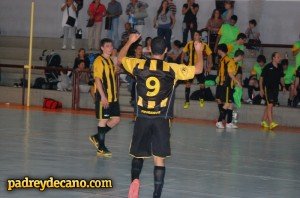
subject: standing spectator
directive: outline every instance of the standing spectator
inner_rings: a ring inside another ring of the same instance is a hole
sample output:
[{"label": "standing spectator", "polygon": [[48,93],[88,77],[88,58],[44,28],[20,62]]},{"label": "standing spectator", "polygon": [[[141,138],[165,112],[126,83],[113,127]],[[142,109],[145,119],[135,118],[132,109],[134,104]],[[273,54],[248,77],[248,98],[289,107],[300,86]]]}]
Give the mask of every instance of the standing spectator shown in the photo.
[{"label": "standing spectator", "polygon": [[123,46],[128,40],[129,36],[133,29],[131,26],[132,25],[128,22],[124,24],[125,31],[122,33],[121,38],[121,46]]},{"label": "standing spectator", "polygon": [[[64,34],[63,44],[62,49],[66,49],[68,36],[70,36],[71,40],[71,49],[74,50],[75,48],[75,31],[77,24],[77,18],[76,14],[77,8],[77,4],[72,0],[66,0],[64,4],[61,6],[61,10],[63,13],[62,25]],[[72,19],[72,21],[69,20]]]},{"label": "standing spectator", "polygon": [[152,57],[151,56],[151,44],[152,38],[151,37],[147,37],[145,40],[145,46],[142,51],[143,51],[143,55],[148,58]]},{"label": "standing spectator", "polygon": [[[295,60],[296,68],[300,67],[300,41],[299,39],[293,46],[292,50],[294,57],[295,55]],[[300,40],[300,35],[299,34],[299,38]]]},{"label": "standing spectator", "polygon": [[238,27],[234,25],[237,23],[238,17],[235,15],[234,14],[231,18],[231,23],[229,24],[224,24],[222,25],[220,30],[219,30],[217,39],[215,47],[215,51],[216,53],[217,49],[218,44],[228,44],[236,40],[237,37],[240,31]]},{"label": "standing spectator", "polygon": [[94,0],[90,5],[88,10],[88,14],[90,18],[90,20],[93,20],[94,22],[93,26],[88,28],[88,46],[89,50],[92,50],[94,48],[95,50],[99,50],[100,44],[103,17],[107,16],[106,15],[106,8],[103,4],[102,5],[100,0]]},{"label": "standing spectator", "polygon": [[222,14],[222,18],[225,24],[226,23],[230,23],[231,16],[233,16],[234,12],[234,2],[230,1],[225,1],[224,4],[225,11]]},{"label": "standing spectator", "polygon": [[168,2],[169,1],[166,0],[162,1],[161,5],[157,12],[156,16],[154,19],[154,27],[157,28],[157,33],[158,37],[161,37],[165,39],[167,44],[167,47],[168,51],[171,50],[171,42],[172,30],[174,26],[175,22],[175,18],[172,12],[170,10],[169,12]]},{"label": "standing spectator", "polygon": [[73,68],[74,69],[78,68],[78,64],[79,65],[81,61],[84,61],[85,65],[85,68],[89,68],[90,64],[90,60],[89,59],[86,55],[85,50],[84,48],[80,48],[78,52],[77,58],[76,56],[74,63]]},{"label": "standing spectator", "polygon": [[279,87],[280,83],[283,88],[284,91],[286,91],[284,84],[284,78],[283,80],[284,75],[283,70],[279,65],[281,61],[281,56],[278,52],[274,52],[272,55],[272,62],[268,64],[263,68],[262,73],[260,79],[260,93],[261,97],[265,96],[267,103],[263,116],[262,121],[261,123],[262,127],[271,129],[271,130],[278,126],[278,124],[273,121],[273,106],[277,105],[278,101]]},{"label": "standing spectator", "polygon": [[[209,47],[212,49],[214,49],[218,35],[218,33],[223,23],[223,21],[221,17],[220,11],[216,9],[215,9],[212,14],[211,18],[208,21],[206,27],[208,29],[210,38],[209,41]],[[213,58],[213,64],[216,65],[217,63],[217,54],[215,53],[212,54]]]},{"label": "standing spectator", "polygon": [[131,0],[131,3],[128,4],[126,10],[126,14],[130,17],[128,18],[132,20],[128,20],[132,23],[133,28],[137,30],[142,36],[145,23],[145,21],[144,19],[148,16],[147,12],[148,4],[144,2],[137,0]]},{"label": "standing spectator", "polygon": [[173,13],[174,16],[176,16],[177,10],[177,8],[173,1],[174,0],[168,0],[168,6],[169,10]]},{"label": "standing spectator", "polygon": [[120,42],[119,41],[119,36],[118,32],[119,24],[119,18],[121,14],[122,16],[122,8],[121,4],[117,1],[115,0],[111,0],[111,2],[109,2],[107,10],[107,17],[110,17],[112,21],[111,29],[108,32],[108,38],[112,39],[114,43],[114,46],[115,48],[119,47]]},{"label": "standing spectator", "polygon": [[193,36],[195,32],[197,29],[197,14],[199,10],[199,6],[196,2],[195,4],[195,0],[187,0],[187,3],[183,5],[182,12],[183,16],[184,14],[183,29],[184,27],[183,34],[183,42],[184,46],[187,42],[189,30],[191,33],[191,39],[193,39]]}]

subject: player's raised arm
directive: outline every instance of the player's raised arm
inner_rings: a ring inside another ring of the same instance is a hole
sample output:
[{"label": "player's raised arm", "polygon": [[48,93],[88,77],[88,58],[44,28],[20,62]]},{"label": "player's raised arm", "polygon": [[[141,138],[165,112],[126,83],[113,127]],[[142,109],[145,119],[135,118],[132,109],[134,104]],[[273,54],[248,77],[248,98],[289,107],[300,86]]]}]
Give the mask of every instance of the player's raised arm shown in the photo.
[{"label": "player's raised arm", "polygon": [[126,56],[131,45],[137,41],[141,36],[140,34],[134,33],[135,34],[130,34],[129,38],[127,42],[121,50],[118,57],[118,62],[120,62],[121,63],[123,58],[126,57]]}]

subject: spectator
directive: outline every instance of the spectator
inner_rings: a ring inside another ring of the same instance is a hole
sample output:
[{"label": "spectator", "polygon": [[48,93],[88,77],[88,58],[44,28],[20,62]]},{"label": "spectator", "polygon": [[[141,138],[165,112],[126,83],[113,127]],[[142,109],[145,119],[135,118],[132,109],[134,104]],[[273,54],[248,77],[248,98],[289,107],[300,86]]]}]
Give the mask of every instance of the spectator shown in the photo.
[{"label": "spectator", "polygon": [[266,57],[263,55],[259,55],[257,58],[256,62],[252,68],[249,79],[248,86],[248,97],[249,97],[247,101],[246,102],[250,104],[254,103],[253,102],[254,94],[253,96],[253,91],[259,91],[259,80],[263,69],[266,63]]},{"label": "spectator", "polygon": [[260,34],[257,30],[256,28],[257,24],[256,20],[254,19],[253,19],[249,21],[249,26],[246,31],[245,33],[248,39],[248,42],[247,49],[254,50],[254,49],[258,50],[259,48],[260,43],[261,45],[260,38]]},{"label": "spectator", "polygon": [[228,51],[228,55],[230,58],[234,58],[234,55],[237,50],[241,50],[244,51],[245,49],[244,43],[245,44],[247,40],[247,39],[246,35],[243,33],[239,33],[236,39],[236,41],[232,42],[228,44],[227,43]]},{"label": "spectator", "polygon": [[296,96],[293,102],[293,106],[296,107],[298,104],[300,100],[300,68],[299,66],[296,72],[296,77],[295,84],[294,95]]},{"label": "spectator", "polygon": [[177,10],[177,8],[173,1],[174,0],[168,0],[168,6],[169,10],[173,13],[174,16],[176,16]]},{"label": "spectator", "polygon": [[181,62],[182,46],[181,42],[179,40],[175,40],[172,45],[172,49],[168,52],[167,57],[168,62],[180,64]]},{"label": "spectator", "polygon": [[99,50],[100,48],[100,41],[101,37],[102,25],[103,17],[107,16],[106,15],[106,8],[102,3],[101,5],[101,0],[95,0],[89,5],[88,14],[91,20],[95,21],[94,22],[93,26],[88,28],[88,46],[89,50],[96,49],[94,50]]},{"label": "spectator", "polygon": [[128,40],[129,36],[133,29],[131,26],[132,25],[128,22],[124,24],[125,31],[122,33],[121,38],[121,46],[123,46]]},{"label": "spectator", "polygon": [[175,18],[172,12],[170,10],[169,12],[168,2],[167,0],[163,0],[161,4],[154,19],[154,28],[157,28],[157,33],[158,37],[164,38],[167,44],[167,47],[168,51],[171,50],[171,42],[172,30],[174,26],[175,22]]},{"label": "spectator", "polygon": [[76,56],[73,67],[73,69],[77,69],[79,64],[80,64],[81,61],[84,61],[85,68],[89,68],[90,64],[90,60],[89,59],[86,55],[85,50],[84,48],[80,48],[78,52],[77,58]]},{"label": "spectator", "polygon": [[235,15],[234,14],[231,18],[231,23],[229,24],[224,24],[222,25],[220,30],[219,30],[217,39],[215,47],[215,51],[216,53],[217,49],[218,44],[228,44],[236,40],[237,37],[240,31],[238,27],[234,25],[237,23],[238,17]]},{"label": "spectator", "polygon": [[118,30],[119,26],[119,18],[121,14],[122,16],[122,8],[121,4],[117,1],[115,0],[111,0],[111,2],[109,2],[107,10],[107,17],[110,17],[112,21],[111,29],[108,32],[108,38],[112,39],[114,44],[115,49],[116,48],[120,46]]},{"label": "spectator", "polygon": [[295,87],[294,82],[295,82],[296,74],[296,67],[289,65],[289,63],[288,59],[283,59],[281,62],[281,66],[283,67],[284,77],[284,79],[285,89],[289,91],[288,106],[292,106],[292,103],[294,99],[295,95],[294,96],[295,90],[294,92]]},{"label": "spectator", "polygon": [[151,37],[147,37],[145,40],[145,46],[142,51],[143,51],[143,55],[148,58],[152,57],[151,56],[151,44],[152,38]]},{"label": "spectator", "polygon": [[80,92],[85,93],[87,93],[91,91],[91,88],[89,84],[88,86],[89,80],[89,76],[88,71],[89,71],[86,67],[84,59],[83,61],[82,59],[79,63],[78,68],[76,68],[77,72],[78,72],[78,76],[79,88]]},{"label": "spectator", "polygon": [[[292,51],[294,56],[295,56],[295,60],[296,68],[300,67],[300,40],[299,39],[298,41],[293,45]],[[299,38],[300,39],[300,35],[299,33]]]},{"label": "spectator", "polygon": [[222,15],[222,20],[223,18],[224,23],[230,23],[231,17],[232,15],[233,17],[234,11],[234,2],[232,1],[226,1],[225,0],[224,5],[225,10]]},{"label": "spectator", "polygon": [[136,29],[142,36],[145,23],[145,18],[148,17],[147,11],[148,5],[147,3],[137,0],[131,0],[131,3],[128,4],[126,9],[126,13],[129,17],[131,23],[134,29]]},{"label": "spectator", "polygon": [[77,18],[76,14],[77,8],[77,4],[72,0],[66,0],[64,4],[61,6],[61,10],[63,13],[62,23],[63,31],[64,36],[62,49],[66,49],[68,36],[70,36],[71,40],[71,49],[74,50],[75,48],[75,31],[77,24]]},{"label": "spectator", "polygon": [[187,0],[187,3],[183,5],[182,12],[183,16],[184,14],[183,29],[183,42],[184,46],[187,42],[188,36],[189,30],[191,34],[191,39],[193,39],[194,34],[197,29],[197,14],[199,10],[199,6],[196,2],[195,4],[195,0]]},{"label": "spectator", "polygon": [[279,65],[281,61],[281,56],[278,52],[274,52],[272,55],[272,62],[268,64],[263,68],[262,73],[260,79],[260,95],[261,97],[265,96],[267,103],[263,116],[262,121],[261,123],[262,127],[267,128],[271,130],[278,126],[278,124],[273,121],[273,106],[277,105],[278,101],[279,87],[280,83],[283,88],[284,91],[286,91],[284,84],[284,78],[283,80],[284,74],[282,69]]},{"label": "spectator", "polygon": [[[208,21],[206,27],[208,29],[210,37],[209,42],[209,47],[212,49],[214,49],[215,44],[216,46],[216,42],[218,35],[218,33],[223,23],[223,19],[222,21],[221,15],[219,10],[215,9],[212,14],[211,18]],[[215,53],[212,54],[213,58],[213,64],[216,65],[217,63],[217,54]]]}]

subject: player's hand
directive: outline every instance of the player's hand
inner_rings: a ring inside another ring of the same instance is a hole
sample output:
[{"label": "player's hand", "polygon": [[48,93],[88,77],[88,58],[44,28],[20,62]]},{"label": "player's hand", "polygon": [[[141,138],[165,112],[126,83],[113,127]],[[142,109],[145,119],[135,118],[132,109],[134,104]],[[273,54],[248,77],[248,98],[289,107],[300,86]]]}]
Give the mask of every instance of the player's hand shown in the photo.
[{"label": "player's hand", "polygon": [[196,52],[203,52],[204,46],[201,42],[197,41],[193,43],[195,44],[194,45]]},{"label": "player's hand", "polygon": [[263,97],[264,95],[264,91],[262,90],[260,90],[260,96]]},{"label": "player's hand", "polygon": [[108,101],[106,97],[101,97],[101,103],[105,110],[106,109],[110,106],[109,105]]},{"label": "player's hand", "polygon": [[139,39],[141,36],[141,34],[133,33],[134,34],[130,34],[128,42],[131,44],[135,43],[138,39],[139,41]]}]

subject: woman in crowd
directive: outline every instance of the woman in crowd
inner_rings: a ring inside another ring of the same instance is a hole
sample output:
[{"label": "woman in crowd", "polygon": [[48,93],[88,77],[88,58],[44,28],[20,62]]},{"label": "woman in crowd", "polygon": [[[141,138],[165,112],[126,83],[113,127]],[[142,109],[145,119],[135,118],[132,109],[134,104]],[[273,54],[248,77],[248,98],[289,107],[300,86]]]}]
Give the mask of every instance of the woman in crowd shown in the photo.
[{"label": "woman in crowd", "polygon": [[80,48],[78,52],[77,58],[76,56],[74,63],[73,68],[74,69],[78,68],[78,64],[79,65],[81,61],[84,61],[85,65],[85,68],[89,68],[90,64],[90,60],[89,59],[86,55],[85,50],[84,48]]},{"label": "woman in crowd", "polygon": [[[99,50],[100,48],[100,41],[101,37],[102,25],[103,17],[107,16],[106,15],[106,8],[103,4],[102,5],[100,0],[94,0],[89,6],[88,13],[89,17],[90,17],[88,26],[88,46],[89,50],[96,49],[94,50]],[[93,21],[93,23],[90,23],[90,21]]]},{"label": "woman in crowd", "polygon": [[231,16],[234,15],[234,2],[232,1],[225,1],[224,4],[225,10],[223,14],[222,15],[222,20],[223,18],[224,23],[230,23]]},{"label": "woman in crowd", "polygon": [[169,11],[168,2],[167,0],[163,0],[158,10],[155,18],[154,19],[154,28],[157,28],[157,33],[158,37],[161,37],[165,39],[167,44],[168,51],[171,50],[171,42],[172,30],[174,26],[176,20],[173,14],[173,12]]},{"label": "woman in crowd", "polygon": [[144,56],[148,58],[150,58],[151,54],[151,44],[152,38],[151,37],[147,37],[145,40],[145,45],[142,51]]}]

